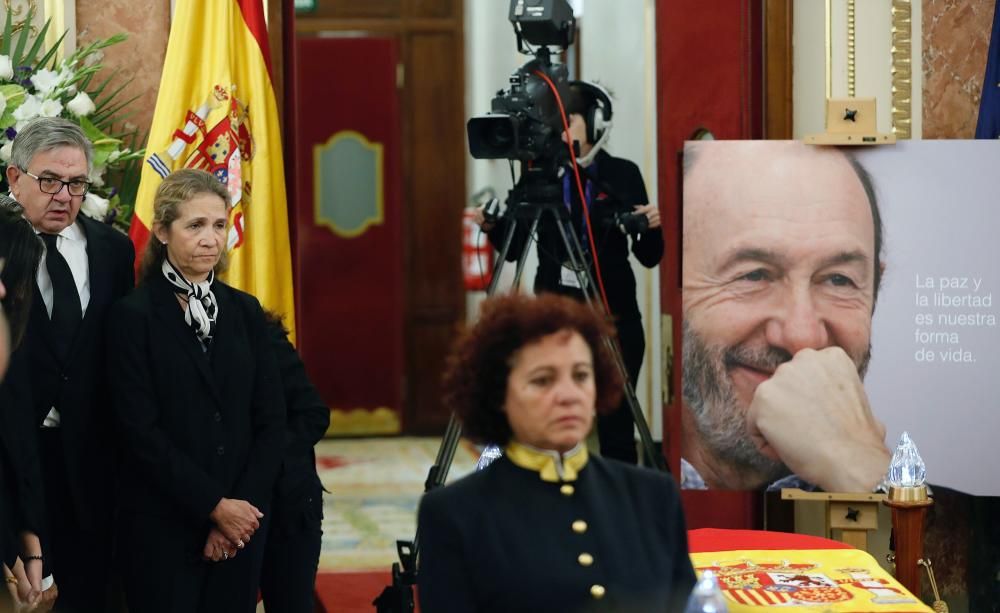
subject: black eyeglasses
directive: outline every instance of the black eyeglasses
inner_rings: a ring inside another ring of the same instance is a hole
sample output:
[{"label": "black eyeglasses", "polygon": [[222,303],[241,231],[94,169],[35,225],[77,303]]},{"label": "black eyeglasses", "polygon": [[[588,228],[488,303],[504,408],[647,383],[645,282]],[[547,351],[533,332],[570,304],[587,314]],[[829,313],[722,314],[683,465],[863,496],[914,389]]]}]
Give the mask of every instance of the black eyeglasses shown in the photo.
[{"label": "black eyeglasses", "polygon": [[52,177],[40,177],[31,173],[24,169],[21,169],[26,175],[33,178],[38,181],[40,190],[44,193],[52,195],[58,194],[65,185],[70,196],[83,196],[90,190],[91,182],[78,179],[67,181]]}]

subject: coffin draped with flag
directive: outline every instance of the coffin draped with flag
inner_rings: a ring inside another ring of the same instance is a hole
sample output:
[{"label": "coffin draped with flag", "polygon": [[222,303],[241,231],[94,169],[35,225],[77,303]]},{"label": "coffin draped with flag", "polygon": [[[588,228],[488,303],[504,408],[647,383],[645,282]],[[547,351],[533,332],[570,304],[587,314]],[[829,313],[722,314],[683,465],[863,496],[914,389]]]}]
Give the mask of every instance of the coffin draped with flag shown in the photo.
[{"label": "coffin draped with flag", "polygon": [[130,235],[140,254],[150,236],[154,195],[163,178],[179,168],[199,168],[215,174],[228,188],[232,206],[228,239],[229,268],[224,278],[227,283],[256,296],[266,308],[283,315],[287,326],[294,332],[294,301],[282,150],[275,97],[271,80],[267,33],[261,0],[177,0],[161,82],[147,148],[149,154],[143,168]]}]

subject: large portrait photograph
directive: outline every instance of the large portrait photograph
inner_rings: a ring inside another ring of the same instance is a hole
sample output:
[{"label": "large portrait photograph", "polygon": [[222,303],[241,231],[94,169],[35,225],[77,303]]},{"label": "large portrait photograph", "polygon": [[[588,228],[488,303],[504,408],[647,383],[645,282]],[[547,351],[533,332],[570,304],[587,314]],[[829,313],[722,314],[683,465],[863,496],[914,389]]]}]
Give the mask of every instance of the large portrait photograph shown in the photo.
[{"label": "large portrait photograph", "polygon": [[1000,430],[997,313],[992,294],[1000,285],[996,173],[1000,165],[1000,145],[994,141],[906,141],[878,147],[828,147],[793,141],[702,141],[686,143],[683,161],[682,315],[683,327],[682,374],[683,403],[679,435],[682,488],[752,490],[800,487],[836,492],[870,491],[883,481],[892,451],[906,431],[926,465],[927,482],[975,495],[1000,496],[1000,477],[991,468],[1000,463],[1000,448],[994,440]]}]

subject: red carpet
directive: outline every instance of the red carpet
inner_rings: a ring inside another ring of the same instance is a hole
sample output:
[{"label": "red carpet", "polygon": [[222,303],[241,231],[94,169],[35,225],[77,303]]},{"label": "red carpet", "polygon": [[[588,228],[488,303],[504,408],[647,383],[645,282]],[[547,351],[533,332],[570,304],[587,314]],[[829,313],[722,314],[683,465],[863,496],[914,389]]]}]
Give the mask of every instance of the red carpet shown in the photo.
[{"label": "red carpet", "polygon": [[372,613],[375,609],[372,602],[391,581],[390,570],[387,568],[383,570],[339,572],[322,572],[318,574],[316,584],[316,591],[327,613]]}]

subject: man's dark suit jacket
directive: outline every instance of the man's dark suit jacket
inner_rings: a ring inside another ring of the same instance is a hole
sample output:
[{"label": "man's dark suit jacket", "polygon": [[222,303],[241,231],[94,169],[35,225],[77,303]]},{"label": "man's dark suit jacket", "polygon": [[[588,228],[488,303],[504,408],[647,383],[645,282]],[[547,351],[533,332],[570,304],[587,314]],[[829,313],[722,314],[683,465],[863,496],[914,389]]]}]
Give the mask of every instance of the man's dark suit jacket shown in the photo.
[{"label": "man's dark suit jacket", "polygon": [[[572,483],[544,482],[537,472],[519,467],[504,456],[485,469],[423,496],[418,513],[419,554],[418,577],[421,610],[426,613],[553,612],[575,613],[597,611],[636,613],[681,611],[696,578],[688,555],[685,524],[677,489],[669,475],[592,456]],[[591,590],[596,584],[604,588],[603,596],[595,600]],[[591,556],[588,564],[579,557],[585,553]],[[587,522],[581,533],[577,521]]]},{"label": "man's dark suit jacket", "polygon": [[106,355],[106,318],[111,305],[130,291],[134,284],[134,247],[128,238],[105,224],[87,218],[81,214],[76,218],[86,235],[89,266],[90,297],[86,312],[75,337],[67,362],[63,364],[55,354],[50,319],[41,296],[36,287],[28,326],[21,349],[27,353],[27,375],[30,379],[30,408],[36,430],[52,407],[60,413],[59,434],[63,449],[74,509],[59,509],[58,513],[74,513],[82,527],[94,530],[105,529],[111,519],[113,508],[115,456],[116,445],[109,405],[108,381],[115,375],[108,370]]},{"label": "man's dark suit jacket", "polygon": [[[114,412],[124,448],[120,498],[119,553],[130,608],[145,611],[239,611],[257,594],[248,562],[264,539],[254,539],[235,559],[222,563],[203,562],[200,557],[211,525],[209,516],[222,497],[247,500],[266,514],[284,448],[285,405],[271,340],[262,309],[254,297],[216,281],[211,285],[219,306],[215,334],[207,353],[186,323],[173,286],[156,270],[112,310],[109,332]],[[214,595],[223,599],[217,603],[204,600]]]}]

